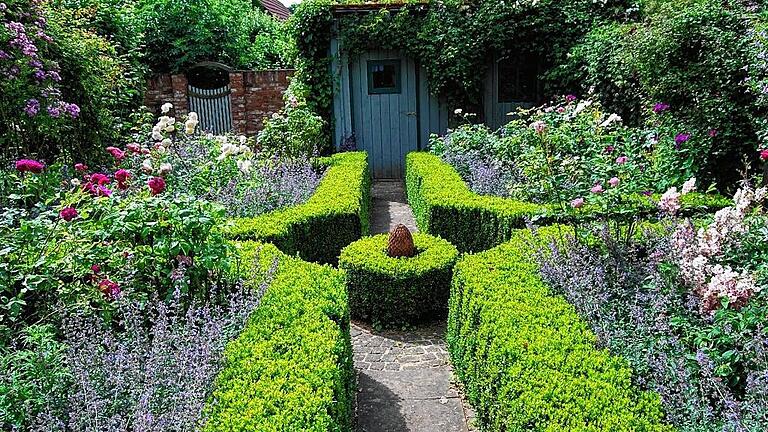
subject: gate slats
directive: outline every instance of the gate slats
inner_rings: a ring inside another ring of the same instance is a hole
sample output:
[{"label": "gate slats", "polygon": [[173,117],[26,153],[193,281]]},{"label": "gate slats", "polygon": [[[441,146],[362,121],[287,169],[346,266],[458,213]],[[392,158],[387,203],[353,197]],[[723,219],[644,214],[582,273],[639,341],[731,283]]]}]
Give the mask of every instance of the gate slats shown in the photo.
[{"label": "gate slats", "polygon": [[201,128],[206,131],[218,134],[223,134],[232,130],[231,95],[231,90],[229,84],[216,89],[201,89],[188,84],[188,101],[190,109],[198,114]]}]

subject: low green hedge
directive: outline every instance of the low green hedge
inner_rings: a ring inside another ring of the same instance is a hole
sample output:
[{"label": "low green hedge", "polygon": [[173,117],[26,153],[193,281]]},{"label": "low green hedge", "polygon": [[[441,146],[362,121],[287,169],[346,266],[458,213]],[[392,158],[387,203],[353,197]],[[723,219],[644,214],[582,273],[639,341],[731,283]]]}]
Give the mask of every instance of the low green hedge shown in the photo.
[{"label": "low green hedge", "polygon": [[387,254],[388,235],[384,234],[366,238],[351,244],[343,250],[339,262],[339,268],[345,270],[352,316],[358,319],[367,320],[375,324],[387,327],[419,322],[446,315],[452,269],[458,255],[457,249],[447,241],[421,233],[414,233],[413,237],[417,255],[411,258],[391,258]]},{"label": "low green hedge", "polygon": [[[277,256],[278,264],[274,279],[239,337],[229,343],[225,351],[225,367],[216,380],[213,396],[207,408],[206,432],[241,431],[322,431],[351,432],[355,385],[349,325],[349,312],[343,274],[330,267],[306,262],[282,254],[273,246],[247,242],[241,245],[245,271],[253,271],[249,262],[260,261],[260,268],[269,267]],[[262,281],[253,279],[250,284],[256,286]]]},{"label": "low green hedge", "polygon": [[[435,155],[422,152],[412,152],[406,156],[406,188],[409,202],[420,230],[446,239],[463,252],[487,250],[508,240],[516,229],[524,228],[528,220],[535,219],[538,225],[565,220],[553,206],[533,204],[500,197],[479,195],[471,191],[455,169]],[[702,212],[723,208],[731,202],[722,196],[691,193],[682,198],[683,212],[688,213]],[[656,212],[656,206],[646,197],[638,197],[638,212],[648,214]],[[589,209],[585,208],[580,212],[582,217],[594,218],[597,214],[589,214]]]},{"label": "low green hedge", "polygon": [[337,153],[321,160],[328,168],[316,191],[308,201],[302,204],[255,217],[238,219],[227,230],[227,234],[232,238],[239,240],[252,240],[274,244],[283,252],[290,255],[298,255],[306,261],[336,264],[341,248],[369,233],[370,186],[371,180],[365,152]]},{"label": "low green hedge", "polygon": [[[514,232],[510,242],[480,254],[467,256],[456,263],[451,290],[447,339],[455,371],[465,386],[469,400],[475,408],[480,424],[488,430],[522,431],[672,431],[664,422],[658,395],[633,389],[630,369],[624,360],[595,347],[596,337],[563,297],[553,295],[540,276],[532,247],[533,237],[527,229]],[[554,233],[554,226],[540,229],[545,235]]]}]

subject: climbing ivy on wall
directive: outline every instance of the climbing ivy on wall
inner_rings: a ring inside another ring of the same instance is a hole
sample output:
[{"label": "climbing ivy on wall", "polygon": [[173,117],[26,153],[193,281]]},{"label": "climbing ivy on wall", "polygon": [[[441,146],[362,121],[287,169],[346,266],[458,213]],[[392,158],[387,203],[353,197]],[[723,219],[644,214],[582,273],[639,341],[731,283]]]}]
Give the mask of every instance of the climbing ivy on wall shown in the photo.
[{"label": "climbing ivy on wall", "polygon": [[333,29],[334,17],[332,11],[333,5],[359,3],[354,1],[306,0],[300,4],[292,18],[291,25],[297,42],[298,56],[297,89],[317,112],[330,118],[332,91],[332,78],[329,73],[328,49],[333,31],[337,31],[344,50],[351,58],[367,49],[399,49],[425,66],[432,93],[444,96],[452,106],[467,108],[477,107],[481,104],[482,84],[490,61],[496,56],[531,54],[540,58],[544,68],[541,78],[546,93],[552,94],[569,86],[552,66],[563,62],[570,48],[598,22],[619,17],[627,13],[629,0],[438,0],[406,2],[399,10],[387,10],[383,1],[381,10],[365,13],[340,14],[337,30]]}]

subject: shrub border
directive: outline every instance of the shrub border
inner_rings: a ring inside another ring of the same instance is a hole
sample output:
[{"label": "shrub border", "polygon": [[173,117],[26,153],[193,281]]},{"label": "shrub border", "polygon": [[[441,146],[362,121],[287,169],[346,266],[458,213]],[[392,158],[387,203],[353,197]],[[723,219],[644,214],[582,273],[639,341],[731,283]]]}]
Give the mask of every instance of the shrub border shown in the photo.
[{"label": "shrub border", "polygon": [[[607,350],[595,348],[596,337],[570,304],[562,296],[553,295],[542,279],[535,261],[534,238],[529,230],[518,230],[512,234],[511,241],[481,254],[464,256],[455,266],[450,298],[447,337],[452,362],[482,425],[488,430],[530,430],[651,431],[672,431],[671,427],[663,423],[663,413],[658,395],[633,389],[630,366],[622,358],[611,356]],[[561,226],[551,226],[539,230],[544,239],[553,239]]]},{"label": "shrub border", "polygon": [[[516,229],[524,228],[528,220],[534,220],[541,226],[574,217],[559,215],[554,206],[529,203],[501,197],[480,195],[472,192],[455,169],[437,156],[424,152],[411,152],[406,157],[406,192],[417,223],[421,231],[447,239],[463,252],[476,252],[489,249],[509,240]],[[723,196],[691,193],[682,197],[683,213],[708,212],[731,205]],[[650,215],[658,210],[646,197],[638,197],[638,206],[641,213]],[[580,218],[593,219],[599,215],[585,207],[580,213]]]},{"label": "shrub border", "polygon": [[225,366],[216,378],[213,394],[206,408],[204,432],[243,431],[282,431],[286,430],[350,432],[353,424],[353,402],[356,388],[352,357],[347,296],[342,273],[328,266],[309,263],[283,254],[273,245],[263,245],[253,242],[238,244],[243,263],[242,273],[248,286],[257,289],[263,280],[248,275],[262,274],[261,269],[270,267],[277,259],[277,267],[274,278],[239,336],[228,343],[224,356]]},{"label": "shrub border", "polygon": [[252,218],[235,219],[233,223],[225,229],[229,237],[238,240],[251,240],[274,244],[283,252],[289,255],[298,255],[306,261],[335,264],[343,247],[369,233],[369,219],[371,178],[365,152],[339,153],[320,159],[319,163],[328,167],[314,194],[305,203]]}]

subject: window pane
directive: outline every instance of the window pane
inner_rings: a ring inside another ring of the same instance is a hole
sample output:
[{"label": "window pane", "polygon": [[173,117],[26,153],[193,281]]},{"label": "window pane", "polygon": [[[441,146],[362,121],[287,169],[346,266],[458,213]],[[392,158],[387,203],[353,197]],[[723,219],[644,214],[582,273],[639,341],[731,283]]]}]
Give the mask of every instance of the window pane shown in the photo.
[{"label": "window pane", "polygon": [[368,62],[368,68],[369,94],[377,94],[400,93],[400,79],[401,65],[400,60],[379,60]]},{"label": "window pane", "polygon": [[532,55],[523,55],[505,59],[497,63],[498,73],[498,88],[499,102],[503,103],[516,102],[535,102],[538,98],[538,58]]}]

